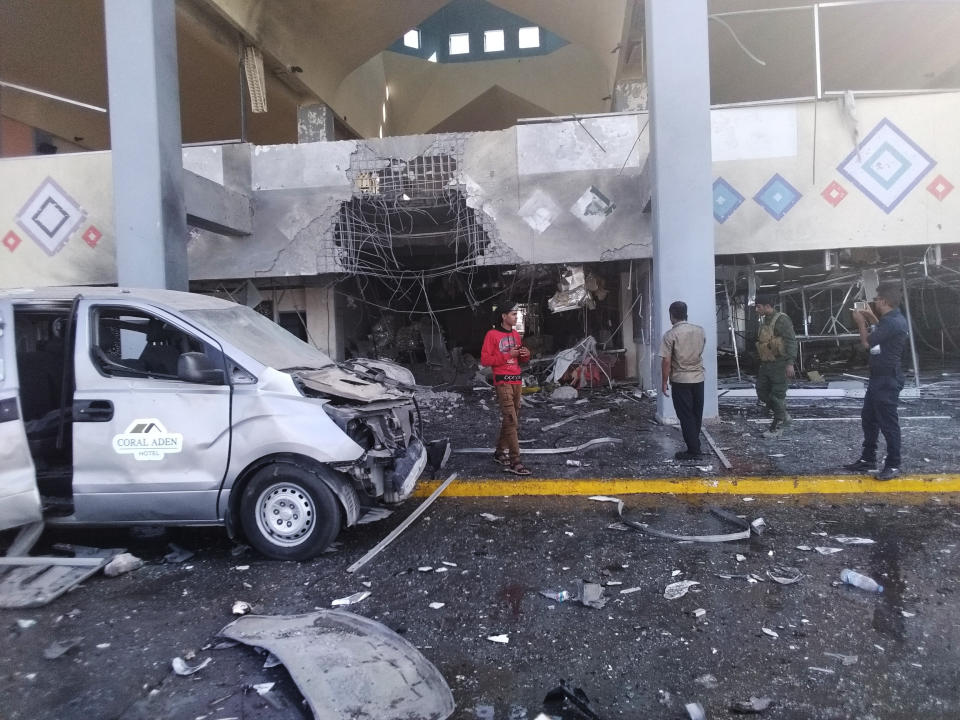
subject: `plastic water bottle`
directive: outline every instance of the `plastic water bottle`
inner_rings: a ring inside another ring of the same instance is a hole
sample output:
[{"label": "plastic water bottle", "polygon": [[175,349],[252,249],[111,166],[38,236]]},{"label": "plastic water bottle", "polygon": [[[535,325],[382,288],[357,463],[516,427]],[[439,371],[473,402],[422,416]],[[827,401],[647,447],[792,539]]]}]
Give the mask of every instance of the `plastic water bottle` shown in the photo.
[{"label": "plastic water bottle", "polygon": [[869,592],[882,593],[884,587],[871,578],[850,569],[843,569],[839,578],[845,583],[859,588]]}]

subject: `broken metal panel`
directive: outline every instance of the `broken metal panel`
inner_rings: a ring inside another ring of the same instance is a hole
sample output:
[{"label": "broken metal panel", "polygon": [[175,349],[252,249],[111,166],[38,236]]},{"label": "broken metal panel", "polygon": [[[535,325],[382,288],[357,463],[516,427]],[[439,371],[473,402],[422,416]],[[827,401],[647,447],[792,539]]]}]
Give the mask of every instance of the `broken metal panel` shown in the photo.
[{"label": "broken metal panel", "polygon": [[272,652],[283,664],[302,693],[316,720],[340,720],[346,717],[367,717],[382,720],[445,720],[455,709],[452,693],[439,671],[412,645],[382,624],[345,611],[323,610],[309,614],[292,616],[243,616],[220,631],[221,636]]},{"label": "broken metal panel", "polygon": [[113,557],[125,551],[121,549],[77,548],[75,550],[76,557],[22,557],[0,558],[0,609],[39,607],[45,605],[100,571]]}]

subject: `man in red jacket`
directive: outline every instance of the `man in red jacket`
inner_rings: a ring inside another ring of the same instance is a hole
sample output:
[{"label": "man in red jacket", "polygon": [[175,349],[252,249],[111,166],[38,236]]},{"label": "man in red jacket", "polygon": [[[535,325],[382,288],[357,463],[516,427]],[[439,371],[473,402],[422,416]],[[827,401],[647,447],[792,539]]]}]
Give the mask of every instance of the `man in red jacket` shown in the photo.
[{"label": "man in red jacket", "polygon": [[494,327],[486,333],[481,352],[481,364],[492,368],[495,390],[502,417],[501,427],[493,459],[504,466],[505,470],[517,475],[529,475],[531,471],[521,463],[518,436],[518,419],[521,402],[522,384],[520,364],[528,361],[530,357],[529,349],[522,346],[522,338],[514,328],[518,319],[517,304],[509,303],[494,309]]}]

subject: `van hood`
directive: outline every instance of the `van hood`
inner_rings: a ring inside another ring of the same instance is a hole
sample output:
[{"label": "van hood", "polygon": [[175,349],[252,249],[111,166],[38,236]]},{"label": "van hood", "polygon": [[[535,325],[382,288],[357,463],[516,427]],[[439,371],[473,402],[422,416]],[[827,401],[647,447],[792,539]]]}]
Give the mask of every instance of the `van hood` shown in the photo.
[{"label": "van hood", "polygon": [[365,403],[387,400],[398,400],[411,398],[413,393],[389,381],[385,382],[347,370],[338,366],[329,366],[321,369],[311,370],[297,370],[292,373],[306,388],[319,393],[349,400]]}]

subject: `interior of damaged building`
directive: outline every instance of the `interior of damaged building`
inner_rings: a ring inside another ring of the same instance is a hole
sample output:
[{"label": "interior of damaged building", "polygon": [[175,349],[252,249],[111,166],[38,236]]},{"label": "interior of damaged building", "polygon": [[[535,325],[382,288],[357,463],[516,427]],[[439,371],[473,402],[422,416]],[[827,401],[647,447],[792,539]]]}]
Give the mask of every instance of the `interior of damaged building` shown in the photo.
[{"label": "interior of damaged building", "polygon": [[[83,718],[592,720],[616,718],[960,718],[957,531],[960,515],[960,148],[960,1],[908,0],[0,0],[0,632],[0,717],[6,720]],[[700,453],[678,423],[678,379],[662,340],[684,320],[703,329]],[[797,354],[783,362],[786,416],[763,401],[765,306],[792,328]],[[894,296],[904,324],[895,374],[879,365],[869,340]],[[889,403],[872,449],[866,441],[880,378],[889,378],[902,457],[892,466]],[[517,364],[481,361],[490,331],[501,343],[514,310]]]}]

